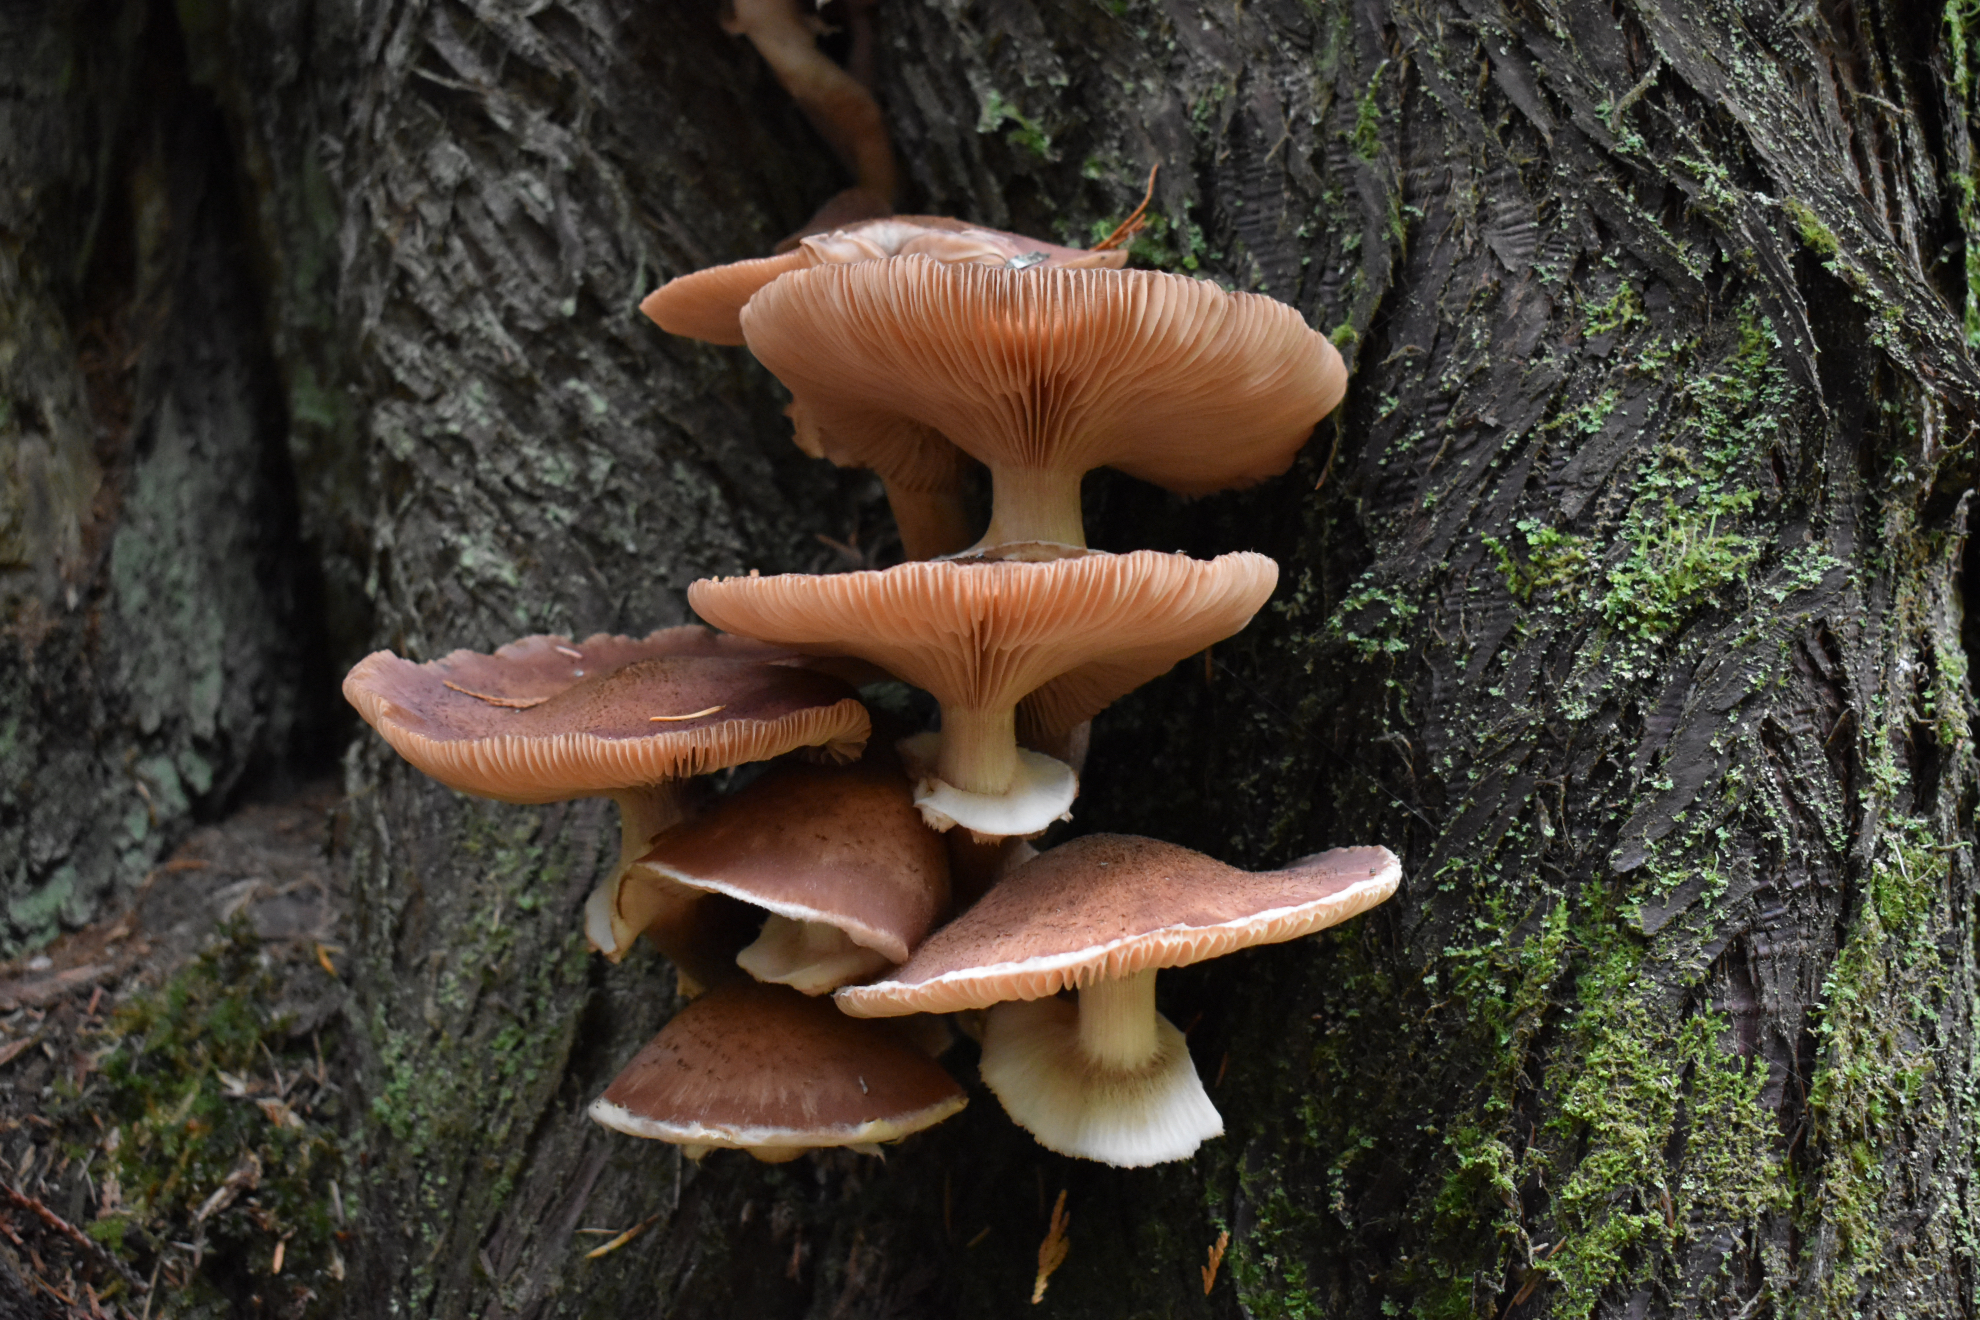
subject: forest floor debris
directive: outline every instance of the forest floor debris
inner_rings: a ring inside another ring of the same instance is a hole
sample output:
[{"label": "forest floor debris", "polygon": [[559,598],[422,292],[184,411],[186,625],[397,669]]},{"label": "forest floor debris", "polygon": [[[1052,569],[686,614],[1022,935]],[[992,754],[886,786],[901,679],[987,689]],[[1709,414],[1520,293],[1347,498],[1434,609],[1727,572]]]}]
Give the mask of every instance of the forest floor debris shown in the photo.
[{"label": "forest floor debris", "polygon": [[342,1077],[344,984],[327,955],[347,944],[347,901],[328,859],[340,800],[333,784],[319,782],[281,801],[247,806],[222,822],[201,828],[151,874],[124,911],[0,969],[0,1312],[30,1320],[152,1320],[248,1314],[301,1319],[323,1310],[343,1278],[347,1227],[337,1180],[343,1169],[348,1110]]}]

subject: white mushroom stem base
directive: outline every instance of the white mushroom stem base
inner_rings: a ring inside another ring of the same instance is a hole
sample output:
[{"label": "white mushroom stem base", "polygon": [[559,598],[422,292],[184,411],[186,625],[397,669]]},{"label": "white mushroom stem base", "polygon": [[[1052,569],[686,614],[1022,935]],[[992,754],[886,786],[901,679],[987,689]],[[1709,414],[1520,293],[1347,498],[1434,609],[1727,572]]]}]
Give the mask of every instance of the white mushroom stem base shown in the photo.
[{"label": "white mushroom stem base", "polygon": [[983,777],[953,770],[949,750],[952,734],[982,746],[980,727],[944,711],[944,732],[917,734],[897,744],[915,781],[914,800],[926,824],[943,833],[959,825],[971,831],[979,842],[1040,833],[1057,820],[1067,819],[1079,787],[1071,767],[1046,755],[1009,744],[1010,772],[1001,790],[973,791],[962,783],[984,783]]},{"label": "white mushroom stem base", "polygon": [[1122,1167],[1139,1167],[1187,1158],[1207,1139],[1223,1134],[1221,1118],[1204,1091],[1181,1032],[1154,1010],[1154,970],[1080,989],[1077,1002],[1056,998],[999,1004],[989,1011],[984,1027],[981,1076],[1013,1119],[1050,1151]]},{"label": "white mushroom stem base", "polygon": [[857,944],[839,928],[822,922],[800,921],[775,913],[768,917],[757,939],[736,955],[736,963],[758,981],[786,984],[806,995],[821,995],[856,981],[864,980],[894,965],[885,955]]}]

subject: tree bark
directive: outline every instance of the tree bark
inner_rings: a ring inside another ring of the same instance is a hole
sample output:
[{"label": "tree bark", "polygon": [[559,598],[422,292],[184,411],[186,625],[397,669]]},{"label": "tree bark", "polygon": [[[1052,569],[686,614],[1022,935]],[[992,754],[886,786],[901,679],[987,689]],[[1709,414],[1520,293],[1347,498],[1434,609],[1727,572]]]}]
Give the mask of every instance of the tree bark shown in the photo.
[{"label": "tree bark", "polygon": [[[583,1107],[678,1004],[665,963],[642,953],[613,968],[584,952],[579,908],[617,846],[605,805],[506,808],[440,790],[361,733],[347,755],[362,1216],[341,1312],[456,1317],[1006,1315],[1025,1304],[1055,1197],[1066,1190],[1070,1249],[1044,1304],[1070,1316],[1967,1316],[1973,1299],[1973,716],[1960,598],[1980,391],[1971,249],[1975,43],[1957,6],[1523,2],[890,0],[880,6],[880,83],[913,209],[1089,244],[1133,206],[1150,164],[1163,166],[1137,260],[1293,303],[1349,357],[1351,392],[1285,478],[1188,504],[1104,472],[1085,487],[1092,545],[1274,554],[1283,585],[1254,625],[1099,718],[1073,829],[1146,832],[1257,867],[1341,843],[1386,842],[1406,859],[1403,892],[1347,929],[1161,978],[1228,1130],[1189,1163],[1127,1172],[1052,1157],[1005,1120],[991,1096],[878,1160],[832,1153],[773,1168],[721,1153],[698,1165],[590,1125]],[[887,552],[878,485],[804,459],[789,442],[776,388],[745,352],[668,339],[633,311],[669,275],[766,250],[841,184],[824,146],[708,8],[597,0],[267,1],[115,11],[185,32],[186,101],[225,108],[230,212],[254,235],[252,304],[187,240],[186,332],[156,340],[174,381],[237,380],[158,418],[120,490],[137,492],[180,415],[216,436],[207,507],[293,480],[300,523],[238,544],[306,546],[317,652],[344,662],[374,644],[422,659],[538,631],[636,631],[687,620],[684,587],[703,574],[844,567],[820,536]],[[203,669],[135,669],[136,641],[99,644],[139,732],[92,733],[90,775],[214,737],[182,710]],[[85,488],[86,360],[71,329],[33,339],[66,395],[5,438],[51,491]],[[265,656],[224,760],[236,775],[311,689],[244,595],[212,592],[230,654]],[[87,299],[44,272],[78,269],[73,254],[7,267],[5,327],[75,326]],[[58,31],[102,87],[144,86],[114,24]],[[124,142],[76,92],[48,91],[33,111],[85,143]],[[30,709],[24,765],[65,766],[52,697]],[[254,557],[195,540],[156,560],[226,575]],[[101,156],[76,147],[34,168],[102,194]],[[271,399],[288,475],[245,458],[270,447],[239,399]],[[645,1224],[644,1235],[595,1260],[579,1227]],[[47,249],[66,223],[53,211],[6,222]],[[145,501],[126,494],[101,525],[134,536]],[[0,829],[58,799],[38,777]],[[103,635],[60,620],[36,655]],[[50,585],[9,618],[58,618]],[[181,703],[147,728],[146,685]],[[52,870],[9,873],[10,901]]]},{"label": "tree bark", "polygon": [[311,570],[298,551],[282,416],[221,116],[187,84],[177,28],[168,10],[128,0],[72,5],[0,4],[0,173],[9,181],[0,205],[0,570],[0,946],[8,956],[83,923],[137,883],[196,816],[220,812],[244,781],[276,777],[302,753],[328,705]]}]

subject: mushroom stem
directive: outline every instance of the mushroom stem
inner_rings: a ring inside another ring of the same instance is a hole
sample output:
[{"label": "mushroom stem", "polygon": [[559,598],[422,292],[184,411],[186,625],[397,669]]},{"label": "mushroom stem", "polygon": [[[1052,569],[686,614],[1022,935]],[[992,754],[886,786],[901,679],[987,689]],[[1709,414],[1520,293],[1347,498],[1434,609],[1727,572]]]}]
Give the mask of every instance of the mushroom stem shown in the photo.
[{"label": "mushroom stem", "polygon": [[885,955],[858,944],[840,928],[823,922],[795,920],[774,912],[766,920],[757,939],[735,956],[736,964],[758,981],[786,984],[809,996],[824,994],[846,984],[866,979],[894,964]]},{"label": "mushroom stem", "polygon": [[659,834],[679,823],[686,816],[677,784],[670,782],[615,791],[611,796],[619,804],[622,842],[618,871],[621,875],[629,865],[648,851]]},{"label": "mushroom stem", "polygon": [[911,560],[927,560],[962,550],[971,543],[971,521],[959,487],[953,485],[942,489],[909,489],[892,482],[886,482],[886,496],[898,528],[905,556]]},{"label": "mushroom stem", "polygon": [[735,0],[733,19],[723,24],[728,31],[748,37],[805,115],[854,176],[858,186],[891,201],[896,190],[896,167],[884,117],[873,95],[857,79],[818,49],[815,35],[795,0]]},{"label": "mushroom stem", "polygon": [[1086,547],[1080,497],[1081,473],[1047,468],[998,466],[992,467],[993,509],[989,527],[972,549],[985,549],[1018,542],[1044,542],[1082,548]]},{"label": "mushroom stem", "polygon": [[941,711],[941,744],[936,773],[942,781],[961,791],[995,796],[1009,791],[1017,770],[1017,748],[1013,706],[986,710],[946,706]]},{"label": "mushroom stem", "polygon": [[653,839],[685,817],[678,785],[665,783],[618,790],[611,794],[620,809],[621,852],[613,871],[586,901],[585,932],[592,946],[617,963],[643,928],[666,913],[674,913],[699,895],[680,886],[636,885],[628,892],[627,879],[632,866],[650,849]]},{"label": "mushroom stem", "polygon": [[1149,969],[1122,979],[1101,981],[1082,987],[1078,993],[1078,1047],[1097,1068],[1120,1072],[1135,1071],[1145,1067],[1158,1053],[1160,1045],[1156,1028],[1158,1017],[1155,1005],[1155,970]]}]

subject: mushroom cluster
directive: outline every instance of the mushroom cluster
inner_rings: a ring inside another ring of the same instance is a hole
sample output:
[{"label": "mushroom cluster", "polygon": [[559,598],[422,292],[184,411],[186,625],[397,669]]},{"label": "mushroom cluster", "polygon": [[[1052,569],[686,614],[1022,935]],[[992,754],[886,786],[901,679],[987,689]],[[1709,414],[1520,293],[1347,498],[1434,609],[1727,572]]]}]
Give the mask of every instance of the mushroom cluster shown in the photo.
[{"label": "mushroom cluster", "polygon": [[[1222,1129],[1178,1030],[1156,1011],[1155,971],[1309,934],[1381,903],[1400,883],[1398,860],[1383,847],[1345,847],[1253,874],[1156,839],[1091,834],[1038,853],[1030,842],[1071,816],[1091,720],[1117,699],[1248,624],[1276,587],[1277,564],[1251,551],[1211,558],[1089,548],[1079,501],[1083,473],[1104,465],[1186,495],[1238,487],[1281,473],[1346,389],[1340,355],[1289,306],[1194,279],[1125,267],[1119,248],[1072,249],[940,217],[891,215],[892,156],[853,80],[814,50],[791,0],[734,0],[733,16],[812,114],[861,180],[865,219],[804,234],[787,253],[677,277],[641,305],[664,330],[748,348],[790,389],[797,442],[810,454],[879,473],[898,521],[906,561],[878,571],[721,577],[692,583],[687,600],[707,624],[630,637],[527,637],[487,655],[461,651],[421,665],[381,651],[352,669],[345,695],[406,760],[452,788],[519,804],[608,795],[621,808],[621,856],[586,904],[585,938],[616,961],[643,935],[673,962],[687,1005],[619,1075],[590,1109],[600,1124],[702,1153],[736,1147],[772,1162],[825,1146],[875,1150],[959,1111],[966,1093],[936,1061],[952,1039],[938,1015],[968,1011],[981,1045],[981,1077],[1012,1118],[1053,1151],[1129,1167],[1185,1158]],[[910,683],[934,698],[940,723],[924,731],[865,705],[856,682]],[[993,507],[977,527],[961,494],[971,463],[988,468]],[[773,763],[737,790],[717,796],[699,777],[761,760]]]}]

